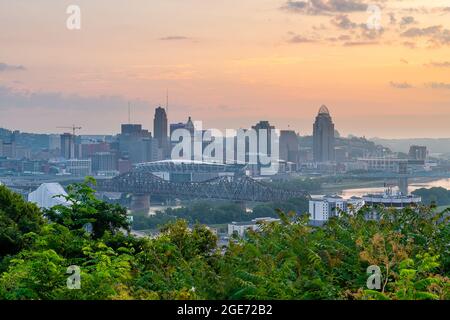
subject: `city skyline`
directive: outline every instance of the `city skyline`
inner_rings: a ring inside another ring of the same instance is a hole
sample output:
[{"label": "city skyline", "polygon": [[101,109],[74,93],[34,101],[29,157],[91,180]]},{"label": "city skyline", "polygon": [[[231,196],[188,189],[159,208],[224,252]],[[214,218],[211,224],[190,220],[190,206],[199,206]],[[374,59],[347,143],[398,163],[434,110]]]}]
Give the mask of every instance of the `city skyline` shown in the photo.
[{"label": "city skyline", "polygon": [[128,102],[132,104],[131,121],[152,130],[153,108],[165,104],[167,88],[170,92],[169,124],[184,121],[188,116],[201,121],[209,128],[248,128],[261,119],[269,120],[276,128],[294,130],[302,135],[312,135],[312,122],[319,106],[325,103],[332,111],[337,130],[343,135],[390,138],[449,138],[450,132],[448,126],[450,97],[449,60],[450,28],[448,22],[448,2],[415,0],[374,2],[380,7],[380,30],[367,29],[369,1],[359,0],[333,2],[322,0],[323,6],[303,5],[309,1],[266,0],[262,1],[248,0],[237,9],[232,2],[174,1],[154,4],[138,0],[132,5],[114,1],[75,1],[81,10],[81,30],[69,31],[66,27],[66,9],[73,1],[54,2],[45,0],[38,3],[4,2],[0,4],[0,27],[4,44],[0,58],[0,127],[38,133],[61,133],[56,127],[76,124],[84,127],[80,134],[114,134],[120,130],[120,124],[128,122]]}]

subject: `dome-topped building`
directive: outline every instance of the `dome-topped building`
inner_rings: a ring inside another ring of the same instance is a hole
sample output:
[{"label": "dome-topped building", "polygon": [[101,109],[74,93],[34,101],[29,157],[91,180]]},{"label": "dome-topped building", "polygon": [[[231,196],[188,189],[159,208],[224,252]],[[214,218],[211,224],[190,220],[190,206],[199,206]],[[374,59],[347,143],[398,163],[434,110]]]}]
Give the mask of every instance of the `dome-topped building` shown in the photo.
[{"label": "dome-topped building", "polygon": [[314,124],[313,131],[313,142],[314,162],[330,162],[335,161],[335,132],[334,125],[331,118],[329,110],[324,104],[320,108]]},{"label": "dome-topped building", "polygon": [[317,114],[326,114],[330,115],[329,109],[324,105],[322,105],[319,110],[319,113]]}]

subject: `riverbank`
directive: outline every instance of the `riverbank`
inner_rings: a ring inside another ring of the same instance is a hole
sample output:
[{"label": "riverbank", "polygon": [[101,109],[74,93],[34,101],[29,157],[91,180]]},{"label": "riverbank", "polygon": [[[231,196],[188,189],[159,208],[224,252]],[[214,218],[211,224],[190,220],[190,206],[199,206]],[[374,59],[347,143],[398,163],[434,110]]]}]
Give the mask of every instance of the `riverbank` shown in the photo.
[{"label": "riverbank", "polygon": [[[339,194],[345,197],[356,196],[361,196],[368,193],[372,193],[383,192],[386,186],[393,186],[396,188],[398,181],[394,179],[387,180],[376,180],[366,181],[356,180],[344,181],[341,183],[326,183],[322,185],[321,193],[326,194]],[[422,188],[443,187],[441,188],[450,189],[450,179],[422,178],[409,179],[409,192]]]}]

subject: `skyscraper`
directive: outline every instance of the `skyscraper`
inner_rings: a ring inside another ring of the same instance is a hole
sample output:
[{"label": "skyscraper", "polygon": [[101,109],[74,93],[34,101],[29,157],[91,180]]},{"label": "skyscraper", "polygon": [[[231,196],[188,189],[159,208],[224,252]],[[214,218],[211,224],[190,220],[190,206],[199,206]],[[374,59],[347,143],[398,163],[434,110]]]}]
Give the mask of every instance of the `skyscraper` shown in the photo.
[{"label": "skyscraper", "polygon": [[427,149],[427,147],[425,146],[411,145],[409,151],[409,158],[413,160],[422,160],[422,161],[426,160],[428,152]]},{"label": "skyscraper", "polygon": [[153,138],[151,134],[148,130],[144,130],[140,124],[124,124],[122,127],[122,131],[118,138],[120,155],[125,159],[129,159],[132,164],[161,160],[162,158],[162,153],[158,149],[158,144],[157,140]]},{"label": "skyscraper", "polygon": [[[169,142],[170,148],[169,153],[169,157],[171,157],[171,152],[173,148],[177,143],[181,142],[182,138],[181,138],[177,141],[172,141],[172,137],[174,132],[179,129],[184,130],[188,130],[191,136],[191,149],[192,159],[194,159],[194,153],[193,155],[194,149],[194,148],[195,127],[191,117],[189,115],[187,123],[183,123],[181,122],[173,124],[170,124],[170,137]],[[183,156],[183,152],[180,152],[182,153],[178,156]]]},{"label": "skyscraper", "polygon": [[322,105],[316,118],[313,128],[313,144],[314,162],[327,162],[335,160],[335,154],[334,150],[335,144],[335,138],[334,125],[328,109],[325,105]]},{"label": "skyscraper", "polygon": [[[254,126],[251,128],[257,132],[258,145],[257,143],[257,150],[258,156],[260,152],[264,153],[270,156],[272,152],[271,146],[272,148],[271,140],[272,130],[275,130],[275,127],[270,124],[269,121],[261,121]],[[260,130],[265,130],[266,142],[265,141],[266,146],[260,150],[260,146],[262,145],[262,141],[259,141],[259,138]]]},{"label": "skyscraper", "polygon": [[166,156],[168,155],[168,146],[169,148],[168,139],[168,123],[167,114],[165,109],[161,107],[155,108],[154,124],[153,128],[154,132],[154,138],[157,139],[158,143],[160,149],[162,149],[162,153]]},{"label": "skyscraper", "polygon": [[74,159],[75,157],[75,138],[72,134],[68,133],[65,133],[60,136],[60,142],[61,156],[66,159]]},{"label": "skyscraper", "polygon": [[299,160],[299,156],[300,152],[298,136],[296,132],[291,130],[280,130],[280,138],[279,142],[280,148],[280,159],[288,162],[292,162],[298,164]]}]

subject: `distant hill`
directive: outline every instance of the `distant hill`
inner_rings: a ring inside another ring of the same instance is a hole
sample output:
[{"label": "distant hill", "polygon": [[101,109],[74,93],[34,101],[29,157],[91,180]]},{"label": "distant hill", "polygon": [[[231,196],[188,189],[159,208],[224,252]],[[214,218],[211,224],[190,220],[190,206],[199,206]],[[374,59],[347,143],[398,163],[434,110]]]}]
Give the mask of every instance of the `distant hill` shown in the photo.
[{"label": "distant hill", "polygon": [[450,138],[442,138],[438,139],[428,138],[401,139],[390,139],[372,138],[368,140],[373,141],[378,144],[380,144],[389,148],[395,152],[401,152],[408,153],[410,145],[422,145],[427,147],[430,153],[435,153],[450,154]]},{"label": "distant hill", "polygon": [[41,134],[17,132],[15,133],[7,129],[0,128],[0,140],[8,141],[14,140],[18,145],[26,147],[34,151],[45,149],[49,148],[49,136],[46,134]]}]

